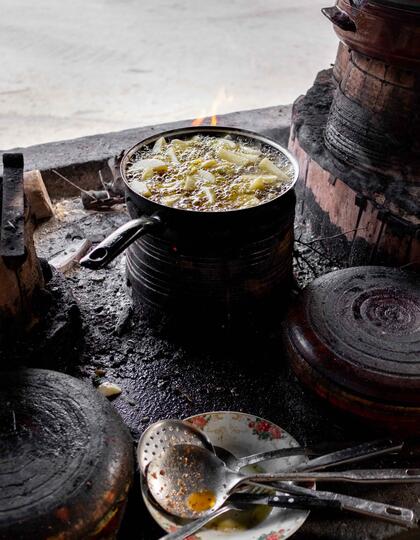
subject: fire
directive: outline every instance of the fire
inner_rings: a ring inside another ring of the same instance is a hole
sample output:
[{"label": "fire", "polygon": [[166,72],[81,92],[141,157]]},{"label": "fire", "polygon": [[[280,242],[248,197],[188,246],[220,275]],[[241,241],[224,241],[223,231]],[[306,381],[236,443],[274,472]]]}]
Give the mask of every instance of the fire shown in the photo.
[{"label": "fire", "polygon": [[205,109],[200,112],[199,116],[192,121],[191,125],[194,127],[200,126],[206,123],[212,126],[218,125],[218,118],[216,114],[221,106],[226,106],[226,104],[233,102],[233,96],[227,94],[226,90],[223,86],[218,92],[213,101],[209,109]]},{"label": "fire", "polygon": [[193,120],[191,125],[194,127],[196,127],[202,125],[204,121],[204,117],[199,117]]},{"label": "fire", "polygon": [[[200,126],[203,125],[206,119],[206,116],[200,116],[192,121],[191,125],[194,127]],[[211,117],[210,121],[210,125],[212,126],[216,126],[218,124],[218,120],[217,115],[213,114]]]}]

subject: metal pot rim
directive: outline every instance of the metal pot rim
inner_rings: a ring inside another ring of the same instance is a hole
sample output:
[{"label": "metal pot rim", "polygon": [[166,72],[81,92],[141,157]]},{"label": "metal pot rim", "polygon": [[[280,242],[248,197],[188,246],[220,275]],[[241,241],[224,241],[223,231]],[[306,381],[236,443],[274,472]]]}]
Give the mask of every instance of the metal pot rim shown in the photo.
[{"label": "metal pot rim", "polygon": [[[121,176],[127,188],[137,196],[143,199],[149,203],[155,204],[157,208],[165,209],[165,211],[187,212],[191,214],[222,215],[255,210],[280,199],[293,189],[297,181],[299,174],[299,166],[294,156],[287,150],[274,140],[270,138],[251,131],[238,128],[225,126],[199,126],[197,127],[187,127],[158,132],[138,142],[125,152],[120,164],[120,170]],[[147,198],[136,192],[131,186],[126,176],[125,172],[127,165],[133,154],[143,147],[148,146],[161,137],[170,138],[187,135],[192,136],[200,134],[206,135],[211,134],[215,135],[218,134],[224,135],[231,134],[235,136],[239,136],[266,144],[285,156],[292,165],[294,172],[294,176],[288,188],[276,197],[260,204],[252,207],[219,211],[204,211],[169,207]]]}]

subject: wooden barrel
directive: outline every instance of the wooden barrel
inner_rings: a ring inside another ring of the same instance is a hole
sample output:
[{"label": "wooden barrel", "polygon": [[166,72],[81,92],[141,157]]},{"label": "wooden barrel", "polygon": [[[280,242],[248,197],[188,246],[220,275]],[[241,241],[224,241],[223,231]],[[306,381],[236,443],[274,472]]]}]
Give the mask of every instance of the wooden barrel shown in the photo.
[{"label": "wooden barrel", "polygon": [[110,540],[116,537],[133,474],[133,454],[130,434],[109,402],[88,384],[64,374],[46,370],[29,369],[15,372],[2,372],[0,379],[0,423],[2,432],[0,466],[0,540],[7,540]]},{"label": "wooden barrel", "polygon": [[401,176],[402,182],[418,182],[420,171],[420,139],[417,135],[420,130],[420,116],[418,112],[420,105],[420,72],[388,64],[380,60],[368,57],[355,51],[350,51],[345,66],[340,63],[337,69],[341,78],[333,99],[325,131],[325,143],[327,148],[339,159],[361,169],[378,171]]},{"label": "wooden barrel", "polygon": [[310,90],[294,103],[289,148],[297,158],[301,174],[297,187],[301,202],[298,209],[329,256],[349,265],[382,264],[420,268],[420,136],[420,60],[419,51],[420,3],[409,0],[338,0],[335,6],[323,10],[333,23],[340,40],[334,69],[320,72]]},{"label": "wooden barrel", "polygon": [[285,327],[284,337],[293,369],[302,382],[335,407],[358,416],[365,421],[397,433],[420,435],[420,279],[418,275],[404,272],[398,269],[382,267],[356,267],[330,273],[312,282],[297,299],[291,308]]},{"label": "wooden barrel", "polygon": [[346,69],[350,58],[351,50],[342,42],[340,42],[338,48],[336,57],[333,68],[333,76],[335,81],[339,84],[341,81],[344,73]]}]

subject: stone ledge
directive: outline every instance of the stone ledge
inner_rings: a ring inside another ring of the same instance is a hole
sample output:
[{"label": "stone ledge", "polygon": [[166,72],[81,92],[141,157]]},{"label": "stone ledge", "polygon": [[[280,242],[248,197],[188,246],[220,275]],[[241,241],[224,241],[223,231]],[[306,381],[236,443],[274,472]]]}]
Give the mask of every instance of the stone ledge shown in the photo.
[{"label": "stone ledge", "polygon": [[[60,141],[31,146],[26,148],[15,148],[10,151],[20,151],[24,153],[25,163],[25,170],[37,169],[41,171],[50,196],[57,198],[77,194],[76,190],[58,178],[51,170],[56,169],[85,189],[94,189],[99,187],[98,172],[109,158],[118,155],[122,151],[129,148],[139,141],[157,132],[191,125],[191,120],[180,121],[84,137],[70,140]],[[261,133],[275,139],[287,147],[291,116],[291,105],[285,105],[247,111],[241,111],[218,116],[219,124],[247,129]],[[0,175],[3,167],[0,163]],[[208,121],[203,124],[208,126]]]}]

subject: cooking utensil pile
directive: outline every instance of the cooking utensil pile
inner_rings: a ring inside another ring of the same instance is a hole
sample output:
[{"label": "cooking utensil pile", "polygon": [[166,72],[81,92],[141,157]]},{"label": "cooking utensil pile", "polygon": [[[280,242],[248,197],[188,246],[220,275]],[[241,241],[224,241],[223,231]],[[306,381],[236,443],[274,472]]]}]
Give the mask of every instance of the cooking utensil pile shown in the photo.
[{"label": "cooking utensil pile", "polygon": [[[162,420],[152,425],[144,432],[137,449],[138,463],[146,481],[148,502],[162,513],[172,517],[183,518],[181,528],[166,535],[161,539],[176,540],[188,537],[218,516],[232,509],[245,510],[257,504],[277,507],[309,510],[314,509],[344,510],[384,520],[409,528],[418,527],[418,516],[410,509],[326,491],[316,491],[307,487],[302,487],[288,482],[408,483],[420,482],[420,469],[352,469],[336,472],[322,472],[341,465],[359,462],[380,455],[401,452],[404,442],[388,439],[341,447],[331,444],[312,447],[289,447],[238,458],[225,449],[214,445],[205,433],[192,424],[178,420]],[[244,467],[267,461],[292,456],[307,456],[304,461],[292,469],[285,467],[274,473],[259,473],[245,474],[241,472]],[[324,452],[329,446],[329,453]]]}]

